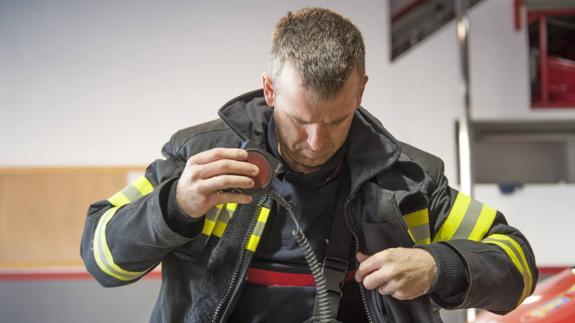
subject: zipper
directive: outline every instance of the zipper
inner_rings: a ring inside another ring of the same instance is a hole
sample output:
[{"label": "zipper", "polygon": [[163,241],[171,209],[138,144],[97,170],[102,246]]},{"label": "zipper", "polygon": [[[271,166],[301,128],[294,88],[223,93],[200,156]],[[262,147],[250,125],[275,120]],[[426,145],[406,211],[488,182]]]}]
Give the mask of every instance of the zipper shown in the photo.
[{"label": "zipper", "polygon": [[243,265],[247,252],[246,246],[249,239],[254,230],[257,223],[258,215],[262,208],[269,198],[266,192],[263,197],[258,204],[253,217],[248,228],[247,232],[242,241],[242,248],[235,267],[231,278],[225,293],[222,299],[216,308],[211,322],[215,323],[217,322],[223,308],[234,288],[237,282],[238,277]]},{"label": "zipper", "polygon": [[[359,251],[359,238],[357,232],[353,223],[349,218],[350,203],[354,196],[355,195],[350,195],[350,197],[345,201],[344,206],[344,218],[348,228],[354,237],[355,245],[355,253],[357,254]],[[363,308],[366,314],[367,314],[368,322],[372,323],[374,322],[372,317],[368,306],[364,289],[362,283],[357,283],[360,291],[361,299]],[[356,266],[360,266],[354,254],[354,261]]]}]

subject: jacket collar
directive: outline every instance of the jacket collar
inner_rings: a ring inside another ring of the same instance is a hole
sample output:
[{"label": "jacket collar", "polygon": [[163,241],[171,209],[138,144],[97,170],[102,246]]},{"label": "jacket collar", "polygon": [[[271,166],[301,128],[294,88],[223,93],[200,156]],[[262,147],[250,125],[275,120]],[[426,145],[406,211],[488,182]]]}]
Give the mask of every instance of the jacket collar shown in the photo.
[{"label": "jacket collar", "polygon": [[[351,190],[352,194],[361,184],[380,173],[396,161],[401,152],[399,143],[382,125],[380,121],[363,108],[359,108],[356,112],[350,130],[348,148],[346,159],[351,171],[352,185]],[[243,141],[248,140],[261,147],[269,150],[266,135],[269,120],[273,110],[266,105],[262,89],[250,92],[233,99],[225,104],[218,112],[219,116]]]}]

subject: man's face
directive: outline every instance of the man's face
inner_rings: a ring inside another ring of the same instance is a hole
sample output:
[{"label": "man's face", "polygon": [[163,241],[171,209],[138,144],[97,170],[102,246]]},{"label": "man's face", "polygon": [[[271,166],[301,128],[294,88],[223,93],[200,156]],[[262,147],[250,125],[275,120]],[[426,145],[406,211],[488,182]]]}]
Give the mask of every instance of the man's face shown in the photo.
[{"label": "man's face", "polygon": [[297,72],[287,63],[283,69],[275,84],[266,74],[263,78],[265,95],[267,104],[274,108],[274,119],[278,136],[280,154],[293,170],[305,173],[309,173],[317,170],[334,155],[346,140],[355,111],[360,105],[364,87],[368,76],[361,76],[354,70],[339,93],[333,98],[325,100],[320,100],[301,85],[301,80]]}]

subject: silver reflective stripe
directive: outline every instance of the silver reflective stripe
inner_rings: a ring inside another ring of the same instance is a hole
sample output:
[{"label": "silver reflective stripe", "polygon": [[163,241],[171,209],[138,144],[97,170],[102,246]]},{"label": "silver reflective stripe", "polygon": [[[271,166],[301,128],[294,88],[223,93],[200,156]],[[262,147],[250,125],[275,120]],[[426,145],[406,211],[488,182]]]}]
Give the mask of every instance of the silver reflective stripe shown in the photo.
[{"label": "silver reflective stripe", "polygon": [[509,236],[502,234],[492,234],[481,242],[485,243],[494,244],[500,247],[504,251],[521,274],[523,278],[524,284],[522,295],[518,302],[518,305],[522,303],[524,299],[528,296],[533,286],[533,278],[524,253],[519,243]]},{"label": "silver reflective stripe", "polygon": [[106,240],[106,231],[107,223],[111,220],[118,208],[117,206],[106,211],[101,217],[96,228],[93,243],[93,252],[94,258],[100,270],[110,276],[123,281],[128,281],[133,280],[143,275],[146,271],[137,272],[125,270],[115,263],[113,256]]},{"label": "silver reflective stripe", "polygon": [[[100,260],[101,260],[103,265],[107,270],[113,274],[112,276],[121,280],[132,280],[137,278],[142,274],[140,273],[135,273],[132,275],[127,275],[118,271],[116,271],[112,265],[105,256],[101,256]],[[104,247],[105,249],[104,243],[105,243],[104,239],[98,239],[97,247],[99,248],[98,253],[100,255],[104,255]]]},{"label": "silver reflective stripe", "polygon": [[430,240],[429,223],[425,224],[419,225],[409,229],[416,243],[421,244],[430,244]]},{"label": "silver reflective stripe", "polygon": [[218,222],[221,222],[227,224],[229,223],[229,219],[230,220],[233,213],[227,209],[223,209],[218,219]]},{"label": "silver reflective stripe", "polygon": [[[508,246],[512,251],[517,259],[520,260],[521,258],[520,254],[518,252],[514,246],[510,242],[500,239],[496,239],[488,237],[482,241],[488,242],[491,241],[497,241],[502,243]],[[524,271],[526,269],[521,260],[519,263],[521,266]]]},{"label": "silver reflective stripe", "polygon": [[142,197],[142,195],[140,191],[133,185],[130,185],[128,186],[122,190],[123,194],[131,201],[135,201],[141,197]]},{"label": "silver reflective stripe", "polygon": [[454,234],[452,239],[467,239],[471,234],[476,224],[482,209],[483,204],[476,200],[472,199],[471,200],[461,223]]},{"label": "silver reflective stripe", "polygon": [[213,231],[213,235],[217,237],[222,237],[232,216],[237,206],[237,204],[234,208],[234,205],[226,205],[222,210],[216,223]]},{"label": "silver reflective stripe", "polygon": [[208,237],[212,235],[214,229],[220,213],[222,212],[222,207],[224,206],[219,205],[207,211],[202,232],[202,234],[208,236]]},{"label": "silver reflective stripe", "polygon": [[266,223],[258,221],[254,229],[253,234],[261,237],[262,234],[264,230]]}]

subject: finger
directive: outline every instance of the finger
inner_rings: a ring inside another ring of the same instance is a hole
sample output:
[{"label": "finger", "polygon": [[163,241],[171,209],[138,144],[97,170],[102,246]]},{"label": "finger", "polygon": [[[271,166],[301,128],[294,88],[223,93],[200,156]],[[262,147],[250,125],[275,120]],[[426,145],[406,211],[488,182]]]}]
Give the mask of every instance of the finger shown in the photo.
[{"label": "finger", "polygon": [[213,177],[204,180],[198,183],[198,191],[204,194],[208,194],[219,191],[228,189],[241,188],[248,189],[254,187],[254,181],[250,178],[245,176],[233,175],[221,175]]},{"label": "finger", "polygon": [[363,260],[360,264],[356,272],[356,281],[361,282],[365,277],[367,275],[376,270],[377,270],[383,266],[385,262],[384,256],[384,252],[379,252]]},{"label": "finger", "polygon": [[252,177],[257,175],[259,171],[258,167],[250,163],[228,159],[222,159],[198,166],[197,167],[198,177],[204,179],[224,174],[239,175],[249,176]]},{"label": "finger", "polygon": [[217,192],[211,195],[211,197],[213,200],[212,204],[216,205],[217,204],[233,203],[244,204],[248,204],[252,202],[253,198],[251,195],[238,193],[228,192]]},{"label": "finger", "polygon": [[379,286],[377,290],[382,295],[392,295],[397,292],[395,291],[397,290],[396,285],[397,285],[394,280],[387,282]]},{"label": "finger", "polygon": [[248,155],[247,151],[237,148],[216,148],[201,152],[189,158],[188,163],[199,164],[204,164],[212,162],[217,160],[224,159],[230,159],[234,160],[243,161],[247,159]]},{"label": "finger", "polygon": [[356,255],[357,260],[361,263],[370,256],[364,254],[360,252],[359,251]]},{"label": "finger", "polygon": [[407,292],[397,289],[392,293],[390,295],[399,300],[406,300],[413,299],[422,295],[424,295],[424,293],[420,294],[408,294]]},{"label": "finger", "polygon": [[[360,252],[356,253],[356,258],[360,264],[368,258],[369,256],[364,254]],[[357,282],[361,282],[363,279],[363,275],[365,274],[360,275],[359,270],[356,270],[356,272],[354,276],[354,278]]]},{"label": "finger", "polygon": [[387,284],[394,280],[391,277],[385,269],[386,268],[382,268],[382,269],[374,271],[369,274],[365,276],[362,282],[365,288],[370,289],[375,289]]}]

